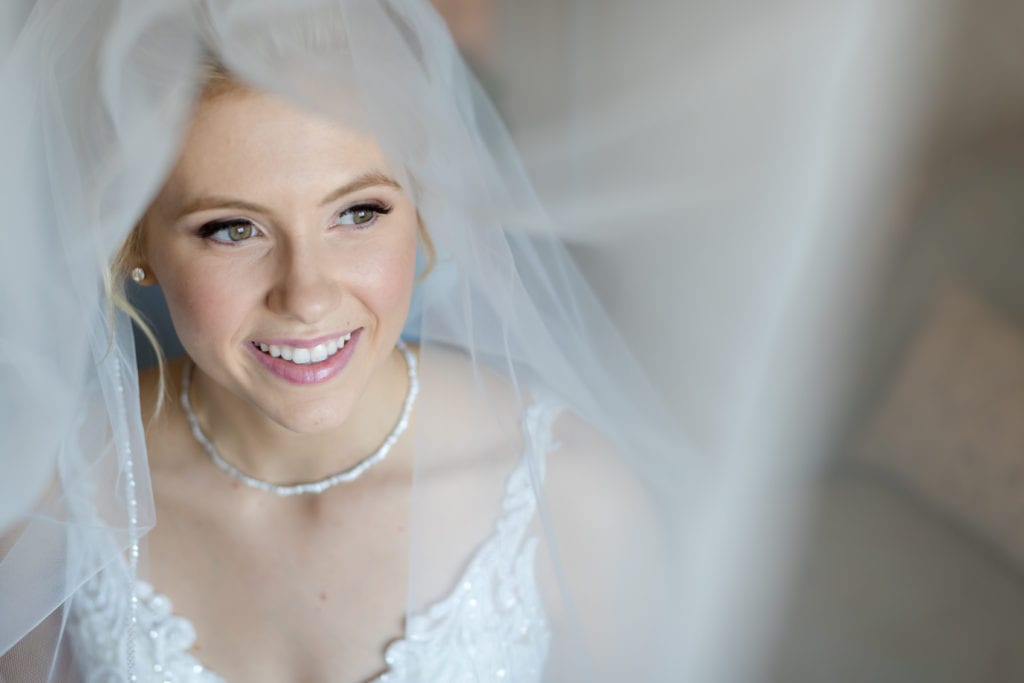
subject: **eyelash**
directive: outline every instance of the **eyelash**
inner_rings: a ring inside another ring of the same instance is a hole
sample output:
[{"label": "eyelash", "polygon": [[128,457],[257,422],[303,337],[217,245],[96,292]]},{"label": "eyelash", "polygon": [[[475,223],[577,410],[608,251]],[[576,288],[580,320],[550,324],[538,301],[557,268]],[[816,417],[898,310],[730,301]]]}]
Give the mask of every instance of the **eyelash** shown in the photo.
[{"label": "eyelash", "polygon": [[[214,235],[235,226],[242,225],[251,225],[254,231],[260,231],[249,219],[229,219],[209,222],[197,228],[197,236],[201,238],[206,239],[222,244],[235,245],[253,238],[250,237],[243,240],[219,239],[213,239]],[[337,214],[338,221],[343,216],[361,211],[372,211],[375,215],[369,221],[360,224],[350,223],[335,223],[335,225],[343,225],[348,226],[355,230],[364,230],[375,224],[379,216],[388,214],[392,211],[392,207],[378,202],[364,202],[348,208]]]}]

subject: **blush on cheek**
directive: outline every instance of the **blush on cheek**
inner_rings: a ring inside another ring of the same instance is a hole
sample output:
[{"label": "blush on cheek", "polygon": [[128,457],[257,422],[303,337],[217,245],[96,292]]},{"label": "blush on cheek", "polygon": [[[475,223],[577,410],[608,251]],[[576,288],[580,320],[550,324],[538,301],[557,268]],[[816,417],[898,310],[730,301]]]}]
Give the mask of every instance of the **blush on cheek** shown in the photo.
[{"label": "blush on cheek", "polygon": [[382,316],[386,315],[390,318],[388,327],[393,326],[399,330],[404,326],[415,278],[415,248],[404,249],[390,253],[379,263],[372,292],[373,306]]},{"label": "blush on cheek", "polygon": [[223,339],[225,334],[230,336],[233,311],[238,311],[240,302],[238,298],[232,296],[224,297],[220,292],[225,291],[195,277],[175,279],[163,285],[165,296],[175,330],[183,346],[193,358],[204,356],[203,347],[209,344],[211,340]]}]

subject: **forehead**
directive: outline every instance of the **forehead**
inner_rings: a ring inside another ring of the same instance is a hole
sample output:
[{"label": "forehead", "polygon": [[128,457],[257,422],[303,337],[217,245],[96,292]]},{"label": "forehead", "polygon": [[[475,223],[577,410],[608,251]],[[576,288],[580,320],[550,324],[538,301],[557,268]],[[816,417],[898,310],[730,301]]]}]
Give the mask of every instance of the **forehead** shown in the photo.
[{"label": "forehead", "polygon": [[176,164],[168,180],[164,194],[185,196],[200,192],[230,193],[243,195],[275,193],[289,189],[300,192],[306,190],[313,194],[367,172],[390,172],[379,146],[371,134],[308,113],[275,96],[251,91],[238,91],[204,99],[199,103]]}]

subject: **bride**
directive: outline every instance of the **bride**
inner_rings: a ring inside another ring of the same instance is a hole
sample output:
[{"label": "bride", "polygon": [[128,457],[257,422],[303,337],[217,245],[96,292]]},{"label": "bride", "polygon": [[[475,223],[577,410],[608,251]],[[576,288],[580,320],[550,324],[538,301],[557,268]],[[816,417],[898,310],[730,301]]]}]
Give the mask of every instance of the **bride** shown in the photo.
[{"label": "bride", "polygon": [[[35,457],[9,472],[20,493],[0,505],[0,654],[0,679],[7,681],[415,681],[668,680],[671,676],[681,466],[655,400],[549,229],[497,117],[458,58],[439,18],[423,2],[173,3],[142,2],[112,10],[58,2],[63,12],[33,12],[10,59],[10,93],[37,103],[40,119],[15,119],[3,145],[35,144],[10,201],[13,218],[29,227],[5,261],[5,284],[18,282],[34,295],[10,309],[25,356],[4,387],[6,439]],[[185,354],[137,374],[128,318],[149,329],[123,293],[125,280],[161,289]],[[48,355],[53,339],[88,341]]]},{"label": "bride", "polygon": [[[207,87],[169,180],[143,219],[130,257],[140,284],[161,284],[187,357],[168,365],[169,389],[176,397],[188,381],[188,409],[171,403],[148,422],[147,443],[158,519],[175,522],[155,527],[149,539],[152,580],[195,625],[204,661],[228,680],[366,680],[380,668],[383,645],[402,630],[412,445],[402,434],[413,417],[415,356],[396,350],[413,287],[418,223],[414,204],[395,179],[373,138],[317,120],[270,96],[225,82]],[[286,497],[281,489],[243,486],[252,482],[319,482],[338,472],[353,472],[352,481]],[[142,405],[153,405],[160,388],[155,371],[141,377]],[[230,464],[229,475],[212,465],[204,444]],[[384,461],[366,459],[390,440],[394,442]],[[194,414],[201,438],[197,441],[188,424]]]}]

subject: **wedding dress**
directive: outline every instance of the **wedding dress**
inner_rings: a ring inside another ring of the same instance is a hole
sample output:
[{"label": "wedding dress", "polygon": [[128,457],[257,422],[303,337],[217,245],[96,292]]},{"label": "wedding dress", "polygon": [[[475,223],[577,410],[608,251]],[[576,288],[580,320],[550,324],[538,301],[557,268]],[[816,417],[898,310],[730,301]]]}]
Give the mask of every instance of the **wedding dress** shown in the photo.
[{"label": "wedding dress", "polygon": [[[411,683],[418,680],[439,683],[533,683],[541,681],[551,634],[533,571],[538,539],[529,532],[535,520],[536,502],[529,472],[531,462],[543,467],[544,460],[558,448],[552,441],[551,425],[562,409],[551,399],[538,399],[527,409],[523,429],[528,436],[520,462],[508,478],[501,507],[502,512],[493,529],[472,554],[449,595],[422,612],[410,615],[405,636],[389,644],[382,658],[388,669],[372,683]],[[130,581],[127,564],[118,560],[89,579],[74,598],[69,629],[77,669],[84,683],[122,681],[125,668]],[[140,683],[224,683],[190,651],[198,635],[188,617],[175,613],[170,599],[142,580],[135,585],[139,637],[135,649],[135,665]]]}]

